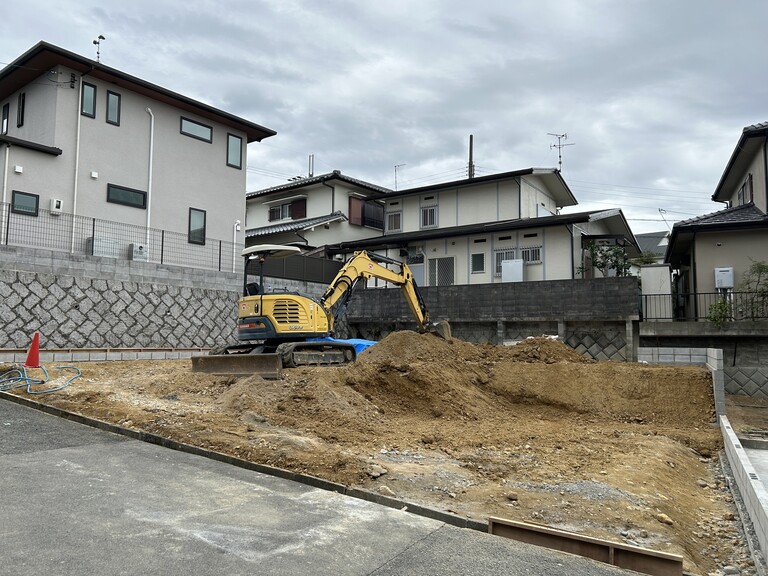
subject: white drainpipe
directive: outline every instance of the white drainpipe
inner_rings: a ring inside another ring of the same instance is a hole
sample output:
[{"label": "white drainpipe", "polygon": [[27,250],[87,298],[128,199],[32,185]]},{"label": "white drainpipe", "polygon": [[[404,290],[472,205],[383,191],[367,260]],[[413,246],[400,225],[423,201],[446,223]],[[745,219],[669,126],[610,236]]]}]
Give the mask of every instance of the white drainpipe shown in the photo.
[{"label": "white drainpipe", "polygon": [[238,250],[237,249],[237,234],[240,229],[241,222],[240,220],[236,220],[233,227],[233,247],[232,268],[232,272],[235,273],[236,271],[236,259]]},{"label": "white drainpipe", "polygon": [[152,189],[153,167],[154,134],[154,116],[150,108],[146,106],[146,111],[150,117],[150,129],[149,152],[148,174],[147,195],[147,207],[146,230],[146,249],[149,250],[150,231],[151,221],[151,211]]},{"label": "white drainpipe", "polygon": [[[5,207],[7,196],[7,185],[9,164],[9,160],[11,145],[6,142],[6,147],[4,161],[3,179],[2,194],[2,199],[3,207]],[[4,223],[0,222],[0,244],[5,244],[5,227]],[[10,205],[8,209],[10,210]]]},{"label": "white drainpipe", "polygon": [[[82,103],[82,96],[83,92],[82,81],[83,74],[80,78],[81,81],[78,90],[77,120],[75,148],[74,169],[73,201],[72,208],[72,224],[71,247],[71,253],[75,252],[75,235],[77,208],[78,182],[79,176],[80,137],[81,133]],[[95,237],[93,241],[95,244]]]}]

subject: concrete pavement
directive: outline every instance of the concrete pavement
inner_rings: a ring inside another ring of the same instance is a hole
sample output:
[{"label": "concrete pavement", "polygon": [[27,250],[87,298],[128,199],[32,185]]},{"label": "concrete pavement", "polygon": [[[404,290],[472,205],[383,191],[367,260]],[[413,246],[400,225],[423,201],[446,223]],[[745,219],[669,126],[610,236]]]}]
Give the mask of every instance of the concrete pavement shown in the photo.
[{"label": "concrete pavement", "polygon": [[377,574],[462,575],[517,574],[621,575],[627,572],[583,558],[518,543],[328,491],[117,435],[59,418],[0,398],[0,467],[2,482],[2,503],[0,507],[0,575],[29,576],[42,574],[73,575],[180,575]]}]

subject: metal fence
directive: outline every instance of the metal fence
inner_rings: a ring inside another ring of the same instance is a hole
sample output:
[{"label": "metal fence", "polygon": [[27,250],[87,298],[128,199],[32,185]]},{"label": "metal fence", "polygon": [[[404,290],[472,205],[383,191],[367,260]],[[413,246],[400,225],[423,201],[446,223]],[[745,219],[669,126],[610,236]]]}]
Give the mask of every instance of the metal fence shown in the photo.
[{"label": "metal fence", "polygon": [[8,245],[47,249],[69,253],[157,263],[230,272],[243,269],[240,254],[242,246],[229,241],[206,238],[204,244],[190,243],[186,234],[122,223],[90,217],[39,209],[35,215],[12,212],[8,203],[0,203],[0,245]]},{"label": "metal fence", "polygon": [[729,292],[695,293],[679,294],[675,295],[667,294],[642,294],[641,299],[641,319],[646,321],[661,320],[694,321],[708,320],[718,322],[737,320],[751,320],[768,319],[768,292],[764,291],[748,292]]}]

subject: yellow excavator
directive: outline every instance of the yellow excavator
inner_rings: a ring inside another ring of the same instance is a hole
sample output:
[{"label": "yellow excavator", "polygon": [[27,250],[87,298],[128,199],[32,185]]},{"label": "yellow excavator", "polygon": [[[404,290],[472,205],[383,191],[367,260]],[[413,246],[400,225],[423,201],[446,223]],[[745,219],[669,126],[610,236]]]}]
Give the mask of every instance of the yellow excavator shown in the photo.
[{"label": "yellow excavator", "polygon": [[[263,264],[267,258],[287,256],[300,253],[300,248],[292,246],[270,245],[256,245],[243,250],[242,255],[246,260],[244,274],[243,295],[238,302],[237,339],[248,344],[212,350],[210,356],[193,358],[193,369],[217,373],[259,373],[263,376],[279,377],[279,368],[306,365],[343,364],[356,360],[355,343],[333,339],[335,322],[342,315],[358,281],[377,278],[400,287],[414,318],[419,332],[433,332],[447,340],[451,337],[449,324],[445,320],[432,325],[426,307],[407,264],[377,254],[359,251],[346,261],[321,298],[317,298],[296,292],[265,292]],[[259,283],[248,283],[249,263],[255,259],[259,264]],[[242,355],[250,358],[237,361]]]}]

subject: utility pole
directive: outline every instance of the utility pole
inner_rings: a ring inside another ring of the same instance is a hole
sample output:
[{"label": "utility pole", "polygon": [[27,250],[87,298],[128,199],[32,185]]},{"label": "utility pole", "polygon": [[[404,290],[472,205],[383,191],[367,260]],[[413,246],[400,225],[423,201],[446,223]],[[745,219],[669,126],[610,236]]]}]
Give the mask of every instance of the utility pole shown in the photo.
[{"label": "utility pole", "polygon": [[474,178],[475,172],[475,166],[473,160],[473,136],[471,133],[469,136],[469,155],[467,171],[468,177],[470,179]]},{"label": "utility pole", "polygon": [[394,190],[397,191],[398,189],[398,182],[397,180],[398,168],[402,167],[406,165],[405,163],[401,163],[403,164],[398,164],[394,166]]},{"label": "utility pole", "polygon": [[562,148],[571,145],[575,145],[575,143],[569,143],[565,144],[561,142],[564,140],[567,140],[567,133],[560,134],[552,133],[547,134],[557,138],[558,144],[550,144],[550,149],[554,148],[558,148],[558,163],[559,169],[562,173]]}]

